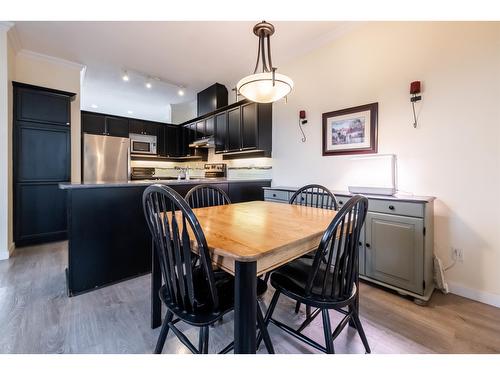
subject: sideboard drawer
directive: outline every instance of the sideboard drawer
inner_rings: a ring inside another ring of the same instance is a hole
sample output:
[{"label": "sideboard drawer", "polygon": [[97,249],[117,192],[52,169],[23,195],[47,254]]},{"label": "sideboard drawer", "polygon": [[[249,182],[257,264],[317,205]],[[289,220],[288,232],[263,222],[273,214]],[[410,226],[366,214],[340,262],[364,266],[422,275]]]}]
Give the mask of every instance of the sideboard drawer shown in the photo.
[{"label": "sideboard drawer", "polygon": [[287,191],[279,190],[275,190],[265,189],[264,192],[264,199],[280,200],[288,202],[289,198],[289,192]]},{"label": "sideboard drawer", "polygon": [[351,197],[349,196],[335,195],[340,210],[345,203],[347,203]]},{"label": "sideboard drawer", "polygon": [[389,200],[369,199],[368,211],[380,212],[383,213],[417,217],[424,217],[424,204],[421,203],[403,202]]}]

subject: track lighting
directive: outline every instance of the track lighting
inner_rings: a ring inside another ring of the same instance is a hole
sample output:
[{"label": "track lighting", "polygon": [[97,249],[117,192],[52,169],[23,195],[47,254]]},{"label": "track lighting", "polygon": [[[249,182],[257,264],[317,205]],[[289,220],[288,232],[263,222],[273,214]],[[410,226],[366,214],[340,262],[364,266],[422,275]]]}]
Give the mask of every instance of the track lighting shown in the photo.
[{"label": "track lighting", "polygon": [[122,80],[126,82],[130,81],[129,80],[129,76],[126,70],[124,70],[124,72],[122,76]]}]

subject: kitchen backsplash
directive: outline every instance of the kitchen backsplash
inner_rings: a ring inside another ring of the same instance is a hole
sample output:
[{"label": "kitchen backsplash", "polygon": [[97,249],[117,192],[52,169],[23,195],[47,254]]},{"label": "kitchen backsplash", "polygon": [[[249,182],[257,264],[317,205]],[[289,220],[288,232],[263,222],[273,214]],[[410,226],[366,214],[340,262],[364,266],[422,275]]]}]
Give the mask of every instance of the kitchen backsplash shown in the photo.
[{"label": "kitchen backsplash", "polygon": [[272,179],[272,158],[257,158],[229,160],[222,160],[222,155],[214,153],[214,149],[209,149],[208,160],[207,162],[200,161],[182,162],[150,161],[139,161],[135,160],[131,161],[131,167],[146,167],[155,168],[155,177],[177,177],[179,173],[179,168],[189,168],[190,176],[194,178],[204,177],[204,165],[207,163],[227,163],[227,177],[230,179],[243,179],[247,178],[256,179]]}]

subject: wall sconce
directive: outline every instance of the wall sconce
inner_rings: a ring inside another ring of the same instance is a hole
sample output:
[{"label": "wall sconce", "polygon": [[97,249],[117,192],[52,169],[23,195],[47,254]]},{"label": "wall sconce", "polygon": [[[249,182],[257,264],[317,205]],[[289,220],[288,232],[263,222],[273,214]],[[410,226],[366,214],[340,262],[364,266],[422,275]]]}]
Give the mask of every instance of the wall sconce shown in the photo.
[{"label": "wall sconce", "polygon": [[303,124],[304,126],[308,122],[306,118],[306,111],[304,110],[300,110],[299,113],[299,123],[298,121],[299,128],[303,136],[301,140],[303,143],[306,142],[307,139],[302,127]]},{"label": "wall sconce", "polygon": [[412,95],[410,99],[412,106],[414,118],[414,121],[413,125],[415,129],[417,126],[417,118],[415,110],[415,102],[419,101],[423,98],[419,95],[421,92],[421,82],[419,81],[415,81],[410,83],[410,94]]}]

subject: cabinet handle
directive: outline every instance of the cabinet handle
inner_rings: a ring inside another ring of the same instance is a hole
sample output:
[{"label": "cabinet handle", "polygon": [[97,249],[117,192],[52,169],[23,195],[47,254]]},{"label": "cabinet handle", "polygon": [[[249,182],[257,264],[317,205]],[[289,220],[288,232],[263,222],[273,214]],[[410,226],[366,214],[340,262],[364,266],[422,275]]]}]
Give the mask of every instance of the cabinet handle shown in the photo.
[{"label": "cabinet handle", "polygon": [[370,244],[368,243],[367,243],[364,245],[368,248],[370,248]]},{"label": "cabinet handle", "polygon": [[359,246],[362,246],[362,242],[360,240],[359,242]]},{"label": "cabinet handle", "polygon": [[340,206],[341,205],[343,204],[343,201],[340,201],[338,202]]},{"label": "cabinet handle", "polygon": [[273,193],[273,197],[276,197],[276,195],[277,194]]},{"label": "cabinet handle", "polygon": [[392,205],[388,205],[390,206],[388,207],[390,210],[394,210],[396,208]]}]

